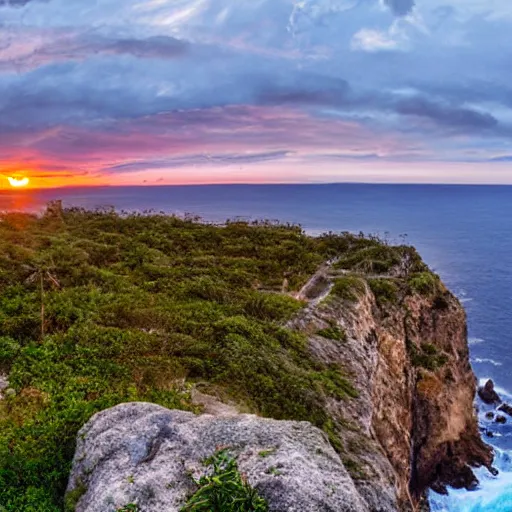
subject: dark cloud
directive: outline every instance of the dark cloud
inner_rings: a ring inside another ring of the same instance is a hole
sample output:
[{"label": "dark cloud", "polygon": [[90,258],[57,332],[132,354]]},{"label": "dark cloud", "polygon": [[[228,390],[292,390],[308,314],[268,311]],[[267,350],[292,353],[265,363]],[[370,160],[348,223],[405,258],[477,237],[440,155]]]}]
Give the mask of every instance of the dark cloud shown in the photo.
[{"label": "dark cloud", "polygon": [[121,39],[116,41],[100,43],[100,48],[107,52],[122,54],[130,54],[142,58],[157,58],[168,59],[178,57],[184,55],[189,47],[187,43],[169,36],[157,36],[144,39]]},{"label": "dark cloud", "polygon": [[456,128],[465,129],[469,131],[480,130],[486,130],[496,128],[498,124],[498,120],[490,114],[465,107],[444,104],[420,97],[415,97],[397,101],[395,108],[396,112],[403,115],[420,117],[428,119],[439,125]]},{"label": "dark cloud", "polygon": [[492,162],[498,162],[496,163],[502,162],[504,163],[508,162],[512,162],[512,155],[506,155],[504,156],[496,157],[489,160],[487,161]]},{"label": "dark cloud", "polygon": [[22,7],[29,3],[33,2],[37,2],[46,1],[48,0],[0,0],[0,7],[8,6],[15,7]]},{"label": "dark cloud", "polygon": [[256,94],[256,100],[258,103],[274,105],[279,104],[312,105],[342,105],[351,101],[351,90],[348,82],[342,79],[334,79],[330,77],[313,74],[302,74],[292,73],[287,78],[286,82],[273,80],[270,76],[265,81],[266,85]]},{"label": "dark cloud", "polygon": [[170,168],[178,168],[202,165],[238,165],[255,163],[281,159],[294,153],[291,151],[280,150],[278,151],[264,152],[249,154],[195,154],[163,159],[151,160],[146,160],[117,165],[109,167],[103,170],[105,172],[123,173],[143,171],[151,169]]},{"label": "dark cloud", "polygon": [[391,10],[396,16],[405,16],[411,13],[415,5],[415,0],[384,0],[384,2]]},{"label": "dark cloud", "polygon": [[83,61],[95,55],[130,55],[142,59],[156,58],[165,60],[178,58],[186,54],[189,48],[189,43],[170,36],[154,36],[143,39],[129,38],[118,39],[95,34],[77,34],[56,30],[51,41],[44,44],[32,52],[16,58],[11,58],[4,60],[0,57],[0,70],[30,70],[50,64],[69,61]]}]

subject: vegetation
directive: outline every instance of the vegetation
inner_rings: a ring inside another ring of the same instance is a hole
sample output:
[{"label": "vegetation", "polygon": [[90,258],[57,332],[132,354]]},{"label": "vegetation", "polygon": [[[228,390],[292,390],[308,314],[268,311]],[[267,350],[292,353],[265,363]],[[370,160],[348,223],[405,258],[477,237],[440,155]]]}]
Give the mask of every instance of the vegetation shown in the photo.
[{"label": "vegetation", "polygon": [[393,281],[389,279],[383,278],[372,278],[368,280],[368,284],[374,295],[376,299],[378,304],[381,306],[388,304],[393,304],[397,303],[399,294],[399,288],[397,284]]},{"label": "vegetation", "polygon": [[3,214],[0,218],[0,371],[7,372],[14,395],[0,401],[0,505],[10,512],[25,510],[56,512],[65,509],[64,496],[77,430],[96,412],[125,401],[144,400],[172,408],[196,410],[190,399],[190,384],[206,381],[253,412],[281,419],[309,420],[336,437],[324,404],[330,395],[348,397],[355,394],[341,368],[328,368],[310,359],[303,336],[282,326],[302,305],[299,301],[280,293],[285,277],[291,290],[300,288],[323,261],[370,242],[359,236],[329,234],[314,239],[305,235],[299,226],[259,223],[229,222],[222,227],[161,215],[119,215],[110,210],[92,212],[73,209],[64,211],[62,217]]},{"label": "vegetation", "polygon": [[202,477],[195,482],[199,488],[182,509],[181,512],[268,512],[267,504],[247,482],[238,471],[236,460],[232,457],[226,448],[217,452],[204,463],[212,468],[210,474]]},{"label": "vegetation", "polygon": [[433,296],[438,294],[441,290],[441,282],[438,276],[431,272],[423,271],[425,272],[416,273],[410,276],[408,280],[408,284],[411,290],[422,295],[429,296]]},{"label": "vegetation", "polygon": [[345,276],[336,279],[334,285],[332,289],[331,294],[337,297],[350,301],[355,301],[363,292],[364,294],[365,286],[363,279],[353,276]]},{"label": "vegetation", "polygon": [[317,331],[317,335],[318,335],[331,340],[344,342],[347,338],[345,331],[338,326],[334,325]]},{"label": "vegetation", "polygon": [[[324,365],[310,357],[304,336],[284,327],[285,323],[304,304],[281,292],[285,279],[289,290],[298,290],[325,260],[340,257],[340,265],[355,270],[387,271],[395,264],[423,272],[413,249],[399,248],[398,252],[374,238],[331,233],[315,238],[306,236],[300,227],[270,223],[227,222],[223,227],[162,215],[120,215],[111,210],[90,212],[71,208],[59,216],[35,216],[15,213],[0,215],[0,372],[7,373],[13,391],[0,404],[0,507],[8,511],[60,512],[73,509],[83,489],[64,499],[77,431],[94,413],[122,402],[139,400],[154,402],[166,407],[197,411],[191,399],[191,385],[204,381],[250,411],[279,419],[307,420],[325,430],[334,446],[341,451],[336,425],[324,406],[330,398],[348,400],[358,395],[341,367]],[[332,294],[351,301],[366,289],[363,279],[349,274],[336,280]],[[318,334],[343,342],[346,333],[333,326]],[[222,468],[234,472],[233,464],[223,461]],[[400,264],[396,255],[406,258]]]},{"label": "vegetation", "polygon": [[445,365],[448,360],[448,356],[444,353],[439,351],[435,345],[428,343],[421,344],[419,348],[411,342],[408,342],[408,350],[413,366],[423,368],[431,371],[435,371]]},{"label": "vegetation", "polygon": [[365,244],[357,243],[353,243],[353,250],[339,260],[336,264],[337,268],[344,269],[366,274],[393,274],[403,277],[415,272],[426,272],[428,269],[417,252],[413,247],[405,246],[395,246],[387,245],[377,238],[369,238]]}]

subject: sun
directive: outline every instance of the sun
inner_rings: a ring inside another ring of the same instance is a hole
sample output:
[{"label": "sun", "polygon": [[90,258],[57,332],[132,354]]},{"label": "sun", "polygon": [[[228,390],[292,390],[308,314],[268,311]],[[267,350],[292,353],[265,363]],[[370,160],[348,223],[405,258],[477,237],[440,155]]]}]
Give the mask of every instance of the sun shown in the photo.
[{"label": "sun", "polygon": [[18,178],[20,177],[9,177],[7,178],[11,186],[17,188],[24,187],[28,185],[30,181],[28,177]]}]

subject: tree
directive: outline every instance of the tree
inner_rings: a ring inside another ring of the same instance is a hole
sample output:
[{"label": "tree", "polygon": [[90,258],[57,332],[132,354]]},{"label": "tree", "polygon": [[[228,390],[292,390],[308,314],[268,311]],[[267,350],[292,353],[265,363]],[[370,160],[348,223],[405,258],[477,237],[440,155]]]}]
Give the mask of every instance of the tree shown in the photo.
[{"label": "tree", "polygon": [[26,283],[37,283],[39,287],[41,308],[40,317],[41,315],[41,342],[44,338],[45,332],[45,283],[60,289],[60,284],[53,272],[54,272],[55,266],[51,258],[47,259],[43,257],[34,262],[34,264],[30,267],[31,273],[26,280]]}]

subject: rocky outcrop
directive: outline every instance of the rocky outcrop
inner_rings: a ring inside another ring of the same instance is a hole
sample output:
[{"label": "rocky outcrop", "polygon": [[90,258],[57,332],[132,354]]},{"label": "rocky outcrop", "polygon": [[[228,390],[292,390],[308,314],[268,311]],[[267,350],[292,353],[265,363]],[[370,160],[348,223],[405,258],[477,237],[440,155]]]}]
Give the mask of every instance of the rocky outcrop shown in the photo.
[{"label": "rocky outcrop", "polygon": [[220,447],[230,447],[237,458],[239,469],[248,481],[268,502],[270,512],[369,512],[368,507],[357,491],[351,478],[323,432],[306,422],[279,421],[248,415],[225,417],[206,415],[196,416],[191,413],[168,410],[157,405],[145,403],[130,403],[118,406],[95,415],[80,432],[67,496],[77,512],[114,512],[129,504],[137,505],[140,512],[178,512],[195,489],[193,477],[197,478],[206,471],[202,462]]},{"label": "rocky outcrop", "polygon": [[478,388],[478,394],[480,398],[484,403],[493,405],[501,403],[501,400],[499,396],[496,392],[494,388],[494,382],[489,379],[485,384],[485,385]]}]

